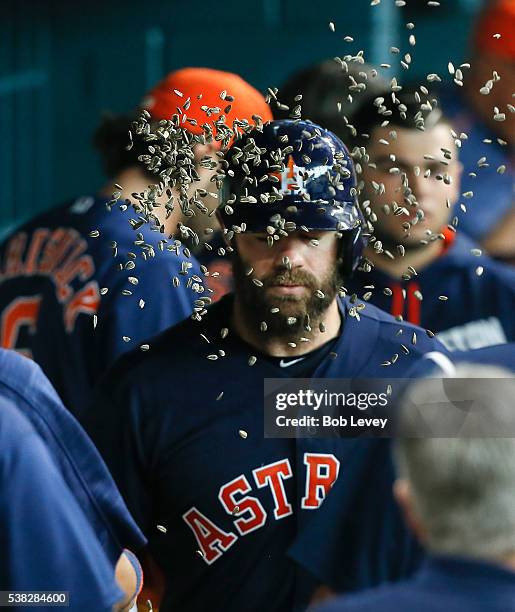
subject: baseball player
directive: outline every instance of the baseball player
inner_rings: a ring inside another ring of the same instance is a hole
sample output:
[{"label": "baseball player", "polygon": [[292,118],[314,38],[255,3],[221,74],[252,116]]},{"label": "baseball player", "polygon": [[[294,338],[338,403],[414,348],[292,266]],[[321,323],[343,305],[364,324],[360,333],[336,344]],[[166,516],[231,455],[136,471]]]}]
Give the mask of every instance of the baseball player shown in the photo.
[{"label": "baseball player", "polygon": [[[168,195],[157,197],[153,224],[147,223],[133,194],[150,198],[150,188],[161,179],[138,160],[141,155],[149,154],[148,143],[134,132],[130,142],[128,132],[132,127],[130,118],[117,117],[106,120],[97,133],[95,142],[101,153],[110,181],[98,195],[86,195],[31,220],[6,238],[0,246],[0,346],[16,350],[36,361],[54,385],[66,407],[79,417],[89,403],[92,386],[108,366],[123,352],[143,344],[143,340],[191,314],[195,300],[204,289],[203,278],[196,259],[171,236],[184,219],[175,188],[175,208],[166,207]],[[191,98],[187,121],[183,122],[185,138],[199,138],[199,143],[191,148],[198,179],[186,195],[191,198],[197,189],[212,189],[210,178],[213,172],[201,166],[202,158],[213,158],[220,145],[219,141],[205,142],[201,123],[211,121],[200,106],[222,104],[219,93],[224,88],[235,98],[226,110],[228,124],[231,117],[252,120],[252,114],[268,109],[263,96],[235,74],[190,67],[172,73],[145,96],[141,106],[150,111],[153,122],[169,119]],[[135,207],[127,209],[126,198],[131,198]]]},{"label": "baseball player", "polygon": [[451,350],[468,350],[515,340],[515,320],[512,315],[515,304],[515,273],[512,268],[501,264],[482,254],[480,249],[458,230],[451,219],[451,206],[456,200],[465,208],[471,192],[460,193],[460,165],[452,127],[437,105],[435,98],[405,87],[397,96],[397,102],[393,104],[390,91],[363,106],[351,119],[357,134],[353,142],[357,147],[354,152],[360,160],[363,204],[378,219],[374,221],[375,242],[368,245],[365,255],[372,267],[371,271],[359,271],[347,286],[350,293],[365,294],[371,303],[388,312],[437,333],[440,340]]},{"label": "baseball player", "polygon": [[[2,553],[0,561],[0,591],[45,591],[68,592],[69,609],[77,611],[92,610],[102,612],[110,612],[123,596],[115,581],[113,568],[99,543],[91,524],[85,517],[77,500],[69,490],[42,440],[28,420],[9,399],[0,397],[0,477],[1,481],[0,514],[2,528],[0,538]],[[12,600],[12,604],[26,611],[35,604],[21,598]]]},{"label": "baseball player", "polygon": [[[368,477],[377,484],[391,477],[383,440],[263,439],[263,379],[267,377],[374,377],[399,375],[428,350],[446,350],[414,325],[400,323],[378,309],[339,297],[340,287],[359,262],[365,228],[356,202],[354,166],[346,148],[333,134],[307,121],[273,121],[237,140],[227,155],[226,177],[220,195],[220,220],[234,249],[235,291],[210,307],[200,323],[188,319],[151,340],[149,352],[133,352],[121,358],[100,384],[86,424],[106,461],[132,513],[149,540],[150,551],[165,575],[165,593],[160,610],[281,611],[305,608],[314,590],[286,554],[296,535],[313,519],[330,489],[342,474],[353,473],[347,490],[349,513],[368,487]],[[393,513],[394,502],[380,496],[373,507],[385,509],[373,526],[376,547],[361,547],[361,538],[372,539],[372,532],[357,520],[346,553],[354,563],[353,586],[362,588],[387,576],[401,576],[406,562],[402,545],[392,545],[392,532],[399,519]],[[399,335],[417,341],[404,353]]]}]

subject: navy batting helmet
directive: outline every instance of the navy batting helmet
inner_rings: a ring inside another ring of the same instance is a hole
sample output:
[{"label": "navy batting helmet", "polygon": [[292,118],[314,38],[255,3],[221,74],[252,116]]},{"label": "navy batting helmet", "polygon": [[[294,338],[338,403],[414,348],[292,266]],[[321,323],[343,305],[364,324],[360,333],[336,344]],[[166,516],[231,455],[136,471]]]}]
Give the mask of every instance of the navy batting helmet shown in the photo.
[{"label": "navy batting helmet", "polygon": [[358,265],[365,242],[364,235],[365,223],[357,202],[356,179],[352,160],[344,144],[332,133],[309,121],[279,120],[265,124],[262,129],[256,128],[238,139],[226,154],[224,165],[225,175],[220,191],[220,214],[225,227],[236,231],[267,232],[271,228],[280,235],[299,230],[330,230],[340,232],[342,239],[342,259],[346,274],[351,273]]}]

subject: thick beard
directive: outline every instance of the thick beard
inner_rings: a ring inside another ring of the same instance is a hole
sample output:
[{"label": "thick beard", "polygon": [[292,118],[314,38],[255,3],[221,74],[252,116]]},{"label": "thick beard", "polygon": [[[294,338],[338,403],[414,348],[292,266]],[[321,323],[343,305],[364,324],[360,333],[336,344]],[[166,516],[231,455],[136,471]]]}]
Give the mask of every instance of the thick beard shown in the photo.
[{"label": "thick beard", "polygon": [[[263,286],[259,287],[254,284],[251,278],[244,273],[250,267],[243,262],[236,251],[233,255],[233,275],[236,294],[241,303],[242,309],[242,315],[253,332],[260,333],[261,323],[265,322],[267,326],[266,336],[281,339],[297,336],[309,325],[312,329],[316,329],[335,298],[339,288],[343,283],[343,277],[340,270],[340,266],[336,263],[331,267],[323,278],[319,279],[304,271],[279,267],[270,275],[261,279]],[[266,297],[266,289],[270,286],[283,283],[303,285],[308,289],[308,295],[303,297],[289,296]],[[323,298],[318,297],[315,293],[318,288],[325,294]],[[271,308],[280,308],[279,313],[271,313]],[[297,319],[294,323],[287,323],[290,317]]]}]

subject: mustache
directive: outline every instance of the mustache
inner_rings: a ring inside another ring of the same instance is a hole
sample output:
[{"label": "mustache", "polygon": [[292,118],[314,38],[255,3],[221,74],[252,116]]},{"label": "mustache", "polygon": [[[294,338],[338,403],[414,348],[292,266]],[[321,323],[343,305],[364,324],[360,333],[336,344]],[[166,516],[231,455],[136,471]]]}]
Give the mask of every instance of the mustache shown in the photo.
[{"label": "mustache", "polygon": [[318,287],[317,279],[312,275],[304,271],[298,270],[292,270],[288,271],[280,271],[272,274],[261,279],[265,288],[276,285],[300,285],[315,289]]}]

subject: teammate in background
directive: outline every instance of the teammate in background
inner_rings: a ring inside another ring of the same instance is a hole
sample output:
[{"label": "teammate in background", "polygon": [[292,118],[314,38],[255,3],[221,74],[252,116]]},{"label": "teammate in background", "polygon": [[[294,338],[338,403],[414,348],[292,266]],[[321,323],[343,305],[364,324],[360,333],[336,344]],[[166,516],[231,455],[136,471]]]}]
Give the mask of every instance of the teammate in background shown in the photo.
[{"label": "teammate in background", "polygon": [[[411,403],[406,405],[401,424],[403,433],[396,443],[399,479],[395,484],[395,495],[402,508],[408,525],[428,551],[428,558],[417,574],[408,581],[336,600],[320,608],[317,612],[411,612],[415,610],[461,612],[504,612],[514,609],[515,587],[515,549],[513,508],[515,496],[515,439],[508,437],[493,437],[429,438],[420,436],[420,430],[408,411],[415,404],[422,412],[435,406],[434,383],[428,380],[417,381],[408,392]],[[493,430],[503,425],[506,431],[513,428],[513,412],[505,413],[515,393],[515,379],[499,367],[459,366],[454,375],[456,379],[453,389],[457,395],[474,401],[474,413]],[[498,395],[498,378],[504,378],[503,393]],[[485,392],[485,383],[490,391]]]},{"label": "teammate in background", "polygon": [[[108,612],[129,608],[118,604],[123,595],[115,580],[113,568],[101,547],[95,533],[76,499],[69,490],[39,435],[11,400],[0,397],[0,477],[1,483],[0,516],[2,528],[0,538],[2,553],[0,563],[0,591],[69,591],[69,608],[78,612],[89,610]],[[20,608],[26,610],[30,607],[20,602]]]},{"label": "teammate in background", "polygon": [[299,105],[301,117],[323,126],[334,133],[340,134],[346,130],[349,123],[343,117],[350,117],[359,107],[363,99],[384,90],[388,84],[378,73],[376,68],[369,64],[356,62],[344,62],[334,59],[329,59],[292,74],[278,90],[277,97],[281,104],[288,106],[288,110],[274,107],[274,118],[279,119],[290,118]]},{"label": "teammate in background", "polygon": [[[39,216],[11,234],[0,246],[0,346],[14,349],[36,361],[54,385],[66,406],[80,418],[91,399],[91,389],[102,373],[122,353],[141,344],[144,339],[192,314],[194,300],[204,288],[196,259],[169,237],[184,219],[175,193],[175,206],[168,218],[162,196],[153,212],[159,218],[155,228],[142,224],[137,210],[125,212],[125,199],[144,192],[150,197],[148,188],[160,179],[138,160],[140,155],[149,154],[148,143],[134,133],[132,147],[128,151],[129,133],[134,117],[115,117],[103,122],[95,136],[95,143],[100,152],[109,181],[97,196],[85,196]],[[204,156],[214,158],[219,142],[206,143],[199,123],[210,121],[199,106],[221,104],[220,93],[225,88],[233,97],[232,108],[227,110],[227,124],[234,118],[252,120],[252,115],[267,107],[263,97],[237,75],[200,68],[190,68],[171,73],[146,96],[141,105],[149,109],[154,122],[170,118],[187,99],[174,91],[191,96],[188,120],[182,124],[191,138],[202,141],[193,148],[199,180],[191,184],[191,197],[195,189],[212,188],[206,169],[199,163]],[[109,201],[113,206],[110,212],[105,209]],[[134,217],[135,230],[128,223]],[[111,195],[122,186],[114,200]]]},{"label": "teammate in background", "polygon": [[480,14],[471,40],[472,52],[469,69],[463,68],[463,87],[442,88],[440,92],[445,113],[452,121],[455,132],[466,134],[459,153],[464,169],[462,185],[463,192],[474,192],[474,197],[466,202],[466,213],[457,208],[460,229],[477,241],[493,256],[515,263],[515,171],[514,167],[515,119],[513,112],[513,85],[515,78],[515,3],[511,0],[491,0]]},{"label": "teammate in background", "polygon": [[85,432],[62,404],[53,388],[36,364],[13,351],[0,349],[0,398],[12,403],[38,433],[45,445],[48,453],[92,529],[114,571],[115,565],[117,578],[126,586],[125,590],[129,600],[133,600],[140,589],[142,580],[141,569],[134,556],[127,549],[138,551],[145,546],[146,540],[130,515],[101,457]]},{"label": "teammate in background", "polygon": [[368,245],[364,255],[373,267],[371,271],[359,271],[347,286],[348,291],[363,296],[378,307],[434,332],[450,350],[468,350],[515,340],[515,272],[511,268],[482,255],[480,249],[450,223],[451,205],[459,200],[461,166],[451,132],[452,127],[431,94],[427,96],[414,89],[403,88],[393,104],[390,91],[369,101],[351,118],[358,135],[352,139],[355,159],[359,161],[361,172],[361,203],[373,216],[375,241]]},{"label": "teammate in background", "polygon": [[[161,611],[283,612],[306,607],[316,587],[287,555],[288,548],[317,512],[336,481],[343,480],[349,510],[368,501],[377,513],[367,525],[355,515],[345,551],[351,569],[347,578],[355,589],[403,576],[412,567],[401,540],[394,537],[401,522],[385,484],[394,478],[386,441],[345,439],[263,439],[263,378],[270,377],[362,378],[399,375],[426,352],[444,347],[415,326],[401,323],[371,305],[362,306],[340,297],[342,286],[359,262],[365,227],[356,200],[354,167],[346,148],[333,134],[309,122],[274,121],[241,137],[228,152],[226,177],[220,195],[220,217],[233,251],[235,291],[210,307],[200,324],[190,319],[152,339],[149,352],[134,351],[123,357],[103,379],[88,414],[87,427],[105,459],[135,519],[149,539],[150,551],[166,577]],[[407,352],[400,349],[400,334],[414,339]],[[316,559],[316,548],[308,554]]]}]

